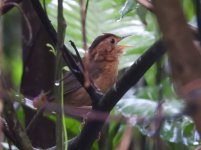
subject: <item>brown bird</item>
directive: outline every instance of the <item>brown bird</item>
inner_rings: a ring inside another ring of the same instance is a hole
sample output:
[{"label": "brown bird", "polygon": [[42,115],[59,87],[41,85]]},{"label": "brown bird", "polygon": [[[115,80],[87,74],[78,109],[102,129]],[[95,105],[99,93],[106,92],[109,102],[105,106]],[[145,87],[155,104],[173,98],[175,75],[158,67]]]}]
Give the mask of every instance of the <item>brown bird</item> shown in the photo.
[{"label": "brown bird", "polygon": [[[97,37],[93,42],[86,53],[83,59],[83,63],[85,68],[85,71],[94,84],[102,93],[106,93],[112,86],[115,82],[117,78],[118,72],[119,57],[121,53],[122,55],[123,50],[126,46],[117,45],[119,41],[120,41],[124,38],[113,34],[107,33]],[[91,100],[87,92],[86,91],[72,74],[73,73],[67,73],[64,82],[64,94],[65,104],[78,107],[83,106],[87,106],[91,105]]]},{"label": "brown bird", "polygon": [[[86,52],[82,61],[84,68],[85,80],[86,78],[85,85],[89,85],[90,80],[100,92],[105,93],[110,89],[115,82],[117,78],[118,72],[119,57],[122,53],[124,48],[128,46],[117,45],[119,41],[126,37],[120,37],[116,35],[108,33],[102,35],[97,37],[92,43],[87,52]],[[90,97],[86,91],[71,72],[67,72],[65,75],[64,84],[64,97],[65,105],[75,106],[77,107],[86,106],[90,106],[92,101]],[[43,105],[47,98],[43,93],[42,95],[42,99],[40,95],[34,99],[33,103],[34,107],[38,108]]]}]

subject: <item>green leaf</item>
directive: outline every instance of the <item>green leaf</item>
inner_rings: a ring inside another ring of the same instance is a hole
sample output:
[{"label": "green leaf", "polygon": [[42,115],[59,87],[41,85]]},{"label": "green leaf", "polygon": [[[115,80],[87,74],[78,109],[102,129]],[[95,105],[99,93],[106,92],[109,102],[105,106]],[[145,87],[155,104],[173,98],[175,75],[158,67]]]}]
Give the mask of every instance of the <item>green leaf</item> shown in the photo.
[{"label": "green leaf", "polygon": [[[72,138],[77,135],[80,131],[80,122],[75,119],[69,117],[65,117],[65,122],[68,133],[68,137],[69,139]],[[46,116],[51,120],[54,121],[56,121],[56,116],[54,115],[50,115]]]},{"label": "green leaf", "polygon": [[122,18],[129,12],[134,9],[135,9],[136,5],[136,1],[134,0],[127,0],[122,8],[120,14],[121,12],[121,18]]},{"label": "green leaf", "polygon": [[42,5],[44,1],[46,5],[52,2],[52,0],[40,0],[40,1]]},{"label": "green leaf", "polygon": [[22,107],[20,107],[16,110],[17,116],[22,125],[25,127],[25,116],[24,111]]},{"label": "green leaf", "polygon": [[48,43],[45,45],[51,49],[49,51],[54,54],[55,57],[57,55],[57,51],[54,49],[53,45],[52,45]]},{"label": "green leaf", "polygon": [[64,66],[63,69],[65,71],[70,71],[70,70],[68,66]]},{"label": "green leaf", "polygon": [[[161,131],[161,138],[164,140],[171,142],[178,143],[182,143],[188,145],[197,145],[201,142],[199,142],[200,139],[191,119],[187,116],[183,116],[175,120],[172,119],[166,120],[162,126]],[[132,116],[136,116],[150,118],[154,117],[154,114],[156,110],[157,104],[158,103],[151,100],[145,99],[139,99],[135,97],[131,98],[123,98],[117,105],[114,110],[114,114],[118,115],[122,115],[126,117],[131,118]],[[174,100],[166,100],[163,106],[164,114],[170,116],[176,114],[182,111],[184,107],[184,105],[182,101]],[[149,136],[150,133],[149,124],[143,124],[145,123],[138,125],[137,126],[142,133]]]},{"label": "green leaf", "polygon": [[115,112],[118,114],[120,114],[124,116],[131,117],[134,115],[149,116],[151,117],[153,115],[154,111],[154,110],[156,107],[156,102],[150,101],[152,100],[140,99],[133,97],[133,99],[128,98],[130,99],[125,98],[124,100],[124,98],[119,102],[115,108]]},{"label": "green leaf", "polygon": [[183,3],[184,12],[186,16],[186,17],[188,20],[188,21],[192,20],[192,19],[195,14],[194,8],[193,1],[185,0],[181,1],[183,2],[182,5]]},{"label": "green leaf", "polygon": [[138,5],[137,10],[136,8],[136,12],[140,19],[144,25],[147,25],[146,17],[147,11],[147,9],[141,5]]},{"label": "green leaf", "polygon": [[45,0],[46,4],[48,4],[52,2],[52,0]]}]

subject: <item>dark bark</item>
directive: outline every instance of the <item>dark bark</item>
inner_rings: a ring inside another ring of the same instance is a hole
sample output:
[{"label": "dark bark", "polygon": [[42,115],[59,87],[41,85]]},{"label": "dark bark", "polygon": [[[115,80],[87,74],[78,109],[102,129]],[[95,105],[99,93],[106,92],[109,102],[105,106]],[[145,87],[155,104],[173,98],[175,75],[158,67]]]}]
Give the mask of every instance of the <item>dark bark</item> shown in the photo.
[{"label": "dark bark", "polygon": [[7,137],[14,142],[15,145],[21,150],[31,150],[32,148],[31,142],[30,141],[27,135],[25,130],[17,118],[16,111],[14,110],[12,98],[8,96],[7,96],[5,97],[4,98],[4,115],[8,125],[8,131],[7,129],[6,135],[10,135]]},{"label": "dark bark", "polygon": [[[1,118],[0,123],[1,123],[1,127],[4,126],[4,132],[7,138],[11,141],[21,150],[31,150],[32,148],[31,142],[30,141],[26,133],[25,129],[19,121],[17,117],[17,116],[16,112],[14,108],[13,101],[12,97],[9,95],[7,91],[11,91],[9,90],[13,87],[11,79],[10,72],[8,72],[2,69],[2,66],[0,66],[0,69],[2,72],[0,76],[0,94],[1,92],[0,99],[4,101],[0,103],[3,110],[1,110],[0,111],[1,112],[3,111],[3,116],[5,119],[5,121],[3,121],[3,118]],[[2,106],[4,103],[4,107]],[[3,58],[2,56],[1,58]]]},{"label": "dark bark", "polygon": [[[52,41],[40,21],[40,20],[34,11],[29,0],[27,0],[22,2],[22,8],[28,18],[32,28],[33,32],[33,36],[32,41],[30,45],[23,44],[23,73],[21,87],[21,91],[25,96],[30,97],[34,97],[39,95],[41,91],[52,91],[54,84],[54,74],[55,58],[53,54],[49,52],[49,48],[45,45],[48,43],[52,44]],[[55,138],[56,140],[55,131],[55,126],[53,122],[42,116],[40,116],[38,120],[37,125],[28,132],[30,138],[34,147],[39,147],[46,148],[55,145]],[[29,123],[35,114],[36,113],[27,108],[24,108],[25,114],[26,126]],[[24,38],[28,37],[28,30],[23,20],[23,26],[22,28]]]}]

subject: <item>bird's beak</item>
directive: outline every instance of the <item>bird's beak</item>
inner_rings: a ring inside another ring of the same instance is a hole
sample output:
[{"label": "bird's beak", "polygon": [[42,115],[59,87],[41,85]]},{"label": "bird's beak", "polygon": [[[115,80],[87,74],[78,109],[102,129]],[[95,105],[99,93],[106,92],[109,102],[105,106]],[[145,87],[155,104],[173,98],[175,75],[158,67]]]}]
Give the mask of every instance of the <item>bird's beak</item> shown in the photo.
[{"label": "bird's beak", "polygon": [[[127,48],[132,48],[134,46],[124,45],[117,45],[118,49],[118,53],[121,54],[122,54],[124,49]],[[131,36],[133,35],[127,35],[120,37],[121,38],[120,41],[121,41],[126,38]]]},{"label": "bird's beak", "polygon": [[126,48],[131,48],[135,46],[122,45],[117,45],[118,53],[121,54],[125,51],[122,51]]},{"label": "bird's beak", "polygon": [[121,41],[122,40],[128,37],[133,36],[131,35],[125,35],[121,37]]},{"label": "bird's beak", "polygon": [[[120,54],[122,54],[124,49],[126,48],[130,48],[134,46],[122,45],[117,45],[117,52]],[[128,37],[133,36],[131,35],[124,35],[126,36],[121,36],[119,40],[119,42]]]}]

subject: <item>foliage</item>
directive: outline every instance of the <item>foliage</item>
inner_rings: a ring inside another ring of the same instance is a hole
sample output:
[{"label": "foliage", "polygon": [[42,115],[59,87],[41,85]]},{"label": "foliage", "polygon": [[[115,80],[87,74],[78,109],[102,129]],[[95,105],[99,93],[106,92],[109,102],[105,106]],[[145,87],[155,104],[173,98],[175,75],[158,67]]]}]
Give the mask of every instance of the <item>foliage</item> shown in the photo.
[{"label": "foliage", "polygon": [[[122,35],[133,35],[121,42],[134,47],[127,49],[121,58],[119,70],[128,67],[155,41],[160,37],[158,30],[157,24],[153,15],[140,5],[134,0],[109,1],[105,0],[100,1],[98,0],[90,0],[89,6],[86,20],[87,24],[86,28],[87,32],[88,46],[96,36],[106,32]],[[156,66],[153,66],[144,76],[148,86],[142,86],[130,92],[131,93],[127,98],[123,98],[114,109],[114,114],[122,115],[128,117],[135,115],[150,117],[153,117],[156,109],[159,86],[163,88],[163,96],[165,100],[164,109],[165,112],[172,115],[179,112],[183,106],[180,100],[176,100],[177,98],[174,93],[171,82],[167,74],[158,86],[155,81],[157,70]],[[199,138],[190,118],[186,117],[181,118],[176,120],[168,120],[164,122],[161,134],[161,138],[168,142],[178,143],[182,143],[186,145],[198,145]],[[81,53],[82,53],[82,40],[80,10],[79,1],[64,1],[64,11],[67,22],[66,42],[67,46],[69,40],[74,40]],[[189,21],[193,18],[194,12],[192,1],[182,0],[186,15]],[[56,21],[56,9],[57,4],[54,0],[48,4],[48,14],[55,26]],[[121,124],[113,140],[113,145],[118,145],[124,130],[125,125]],[[149,135],[149,130],[145,127],[147,126],[142,124],[135,126],[145,135]],[[110,133],[116,127],[118,123],[112,123],[110,127]],[[166,72],[165,68],[162,71]],[[164,63],[167,61],[165,58]],[[165,67],[165,64],[161,67]]]},{"label": "foliage", "polygon": [[[20,23],[18,20],[20,19],[18,11],[15,9],[14,9],[9,12],[10,13],[5,14],[3,18],[2,18],[4,26],[3,27],[3,36],[4,40],[3,43],[3,47],[5,51],[5,59],[4,57],[6,71],[9,72],[11,72],[11,78],[15,88],[18,90],[18,87],[20,83],[22,71],[22,58],[21,45],[21,41],[19,37],[21,37],[21,32]],[[15,26],[15,28],[11,27],[14,26]]]},{"label": "foliage", "polygon": [[[87,41],[88,47],[95,37],[103,33],[112,33],[120,35],[133,35],[120,43],[123,44],[133,46],[125,50],[124,54],[121,58],[120,63],[119,70],[122,70],[128,67],[161,36],[158,31],[158,27],[154,15],[152,14],[134,0],[90,0],[86,20]],[[153,118],[157,107],[157,103],[159,92],[159,88],[162,87],[163,101],[164,99],[163,109],[165,114],[170,115],[174,115],[182,111],[184,105],[180,99],[175,95],[172,83],[169,77],[166,64],[168,63],[166,57],[164,57],[161,64],[163,73],[164,74],[159,85],[156,82],[156,74],[158,73],[158,69],[156,65],[151,68],[144,76],[143,79],[147,85],[139,84],[139,87],[133,87],[122,99],[113,110],[112,115],[118,115],[130,118],[133,116],[145,116],[148,118]],[[180,148],[180,144],[185,145],[185,148],[190,149],[195,145],[198,145],[200,140],[191,119],[187,115],[180,118],[167,120],[163,123],[160,136],[168,145],[170,147],[175,150]],[[83,55],[84,50],[82,48],[82,28],[80,13],[80,6],[78,0],[64,0],[64,13],[67,24],[67,30],[65,40],[65,44],[73,51],[68,41],[70,40],[74,41],[80,52]],[[106,139],[112,143],[112,148],[116,148],[121,140],[125,127],[125,123],[117,122],[115,120],[111,120],[108,131],[108,139]],[[13,72],[15,81],[17,79],[16,85],[17,83],[19,86],[19,78],[21,64],[20,60],[21,58],[18,51],[18,57],[14,58],[11,51],[8,49],[20,49],[20,45],[13,45],[14,47],[6,48],[9,57],[8,61],[13,60],[11,64],[11,68],[18,68]],[[152,131],[149,127],[150,124],[137,124],[133,123],[134,131],[134,137],[141,138],[145,136],[150,142],[150,134]],[[48,0],[46,1],[47,13],[56,30],[57,18],[57,0]],[[68,138],[72,138],[80,132],[80,123],[74,119],[66,118],[65,121],[68,132]],[[194,8],[192,2],[188,0],[183,0],[182,2],[188,22],[192,20],[194,16]],[[55,55],[55,51],[51,45],[47,43],[47,46],[51,48],[51,50]],[[20,108],[18,113],[21,119],[23,115]],[[98,147],[96,142],[94,149]],[[10,44],[5,43],[6,47]],[[19,44],[20,42],[15,39]]]}]

